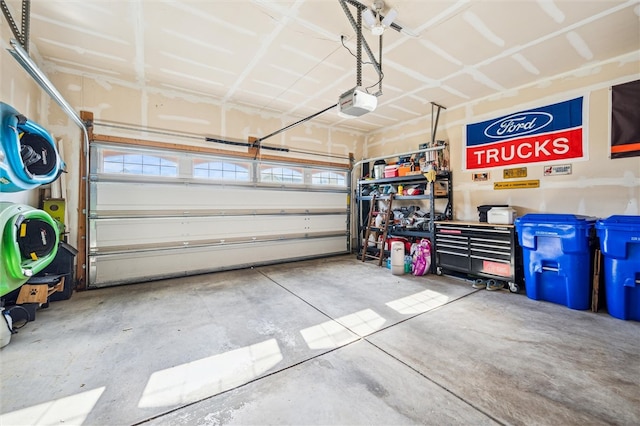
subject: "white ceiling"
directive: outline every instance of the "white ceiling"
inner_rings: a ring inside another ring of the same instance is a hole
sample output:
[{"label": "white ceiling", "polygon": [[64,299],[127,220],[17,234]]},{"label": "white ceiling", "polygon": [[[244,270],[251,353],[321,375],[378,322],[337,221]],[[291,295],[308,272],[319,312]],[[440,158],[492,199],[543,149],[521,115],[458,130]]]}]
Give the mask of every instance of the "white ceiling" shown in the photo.
[{"label": "white ceiling", "polygon": [[[307,117],[336,103],[340,94],[356,86],[356,60],[341,43],[341,35],[347,36],[346,46],[356,52],[356,35],[338,0],[273,1],[269,0],[176,0],[108,0],[31,0],[30,41],[48,67],[155,88],[210,96],[226,103],[252,106],[258,110],[285,113],[293,119]],[[397,22],[420,35],[414,38],[387,28],[383,38],[383,93],[374,112],[355,119],[343,119],[332,109],[313,120],[366,132],[430,114],[432,101],[449,108],[595,63],[640,50],[640,1],[612,0],[526,0],[516,1],[388,0],[398,12]],[[379,80],[371,65],[363,65],[363,86],[373,85]],[[364,36],[377,58],[379,41],[364,27]],[[8,6],[20,24],[20,0],[8,0]],[[348,8],[355,15],[355,7]]]}]

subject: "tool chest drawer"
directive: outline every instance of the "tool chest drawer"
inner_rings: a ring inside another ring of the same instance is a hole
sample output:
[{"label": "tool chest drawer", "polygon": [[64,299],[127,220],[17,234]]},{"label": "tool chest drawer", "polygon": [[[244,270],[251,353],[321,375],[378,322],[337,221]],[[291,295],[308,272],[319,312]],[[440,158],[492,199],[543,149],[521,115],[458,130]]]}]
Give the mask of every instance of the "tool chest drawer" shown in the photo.
[{"label": "tool chest drawer", "polygon": [[501,225],[447,221],[435,222],[435,238],[436,270],[440,273],[449,270],[475,276],[497,279],[509,282],[511,288],[513,283],[523,281],[517,277],[521,274],[519,250],[514,225]]}]

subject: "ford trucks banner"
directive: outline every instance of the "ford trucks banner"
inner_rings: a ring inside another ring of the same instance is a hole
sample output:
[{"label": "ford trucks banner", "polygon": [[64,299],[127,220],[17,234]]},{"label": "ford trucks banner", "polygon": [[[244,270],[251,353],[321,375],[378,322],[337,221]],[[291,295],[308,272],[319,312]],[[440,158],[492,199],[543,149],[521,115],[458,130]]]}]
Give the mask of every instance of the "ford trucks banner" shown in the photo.
[{"label": "ford trucks banner", "polygon": [[465,147],[465,159],[464,163],[466,170],[474,170],[501,167],[525,166],[530,164],[563,162],[587,158],[586,128],[584,115],[587,110],[584,97],[524,111],[466,126]]},{"label": "ford trucks banner", "polygon": [[636,80],[628,83],[617,85],[612,87],[612,105],[611,128],[611,158],[622,158],[636,156],[640,156],[640,80]]}]

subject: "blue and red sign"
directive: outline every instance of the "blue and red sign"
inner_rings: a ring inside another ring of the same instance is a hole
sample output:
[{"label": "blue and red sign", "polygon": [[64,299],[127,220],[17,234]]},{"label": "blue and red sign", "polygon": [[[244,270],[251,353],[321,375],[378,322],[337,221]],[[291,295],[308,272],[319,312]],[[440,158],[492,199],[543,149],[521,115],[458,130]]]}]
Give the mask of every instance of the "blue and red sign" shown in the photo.
[{"label": "blue and red sign", "polygon": [[516,113],[494,119],[467,125],[465,141],[465,170],[472,170],[517,166],[538,163],[547,163],[586,158],[587,152],[584,119],[585,106],[582,97],[567,101]]}]

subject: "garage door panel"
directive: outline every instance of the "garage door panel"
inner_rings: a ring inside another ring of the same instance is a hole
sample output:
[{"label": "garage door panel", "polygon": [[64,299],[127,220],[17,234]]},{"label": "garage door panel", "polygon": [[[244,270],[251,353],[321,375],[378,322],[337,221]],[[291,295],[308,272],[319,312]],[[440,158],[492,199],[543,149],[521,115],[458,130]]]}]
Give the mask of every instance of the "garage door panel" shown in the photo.
[{"label": "garage door panel", "polygon": [[133,183],[113,182],[93,182],[94,204],[91,209],[98,217],[115,213],[120,215],[130,212],[195,212],[203,210],[213,213],[259,211],[347,211],[347,195],[345,191],[339,192],[302,191],[298,190],[275,190],[271,189],[206,185]]},{"label": "garage door panel", "polygon": [[307,217],[307,230],[311,233],[342,232],[346,232],[347,222],[345,215],[316,215]]},{"label": "garage door panel", "polygon": [[212,247],[189,247],[177,249],[93,256],[90,265],[91,282],[94,287],[102,287],[132,282],[138,282],[191,274],[211,272],[235,268],[254,266],[282,261],[283,259],[290,260],[344,253],[346,249],[347,239],[343,237],[301,239],[293,241],[275,241],[263,243],[249,243],[220,245]]},{"label": "garage door panel", "polygon": [[306,164],[240,159],[203,154],[198,156],[176,149],[121,146],[91,142],[91,173],[89,205],[89,288],[101,287],[257,265],[346,253],[349,249],[349,183],[347,169]]},{"label": "garage door panel", "polygon": [[344,235],[346,227],[345,216],[341,214],[328,214],[319,216],[295,215],[233,216],[135,218],[114,218],[95,220],[93,223],[91,247],[93,251],[107,251],[124,247],[140,249],[145,246],[181,246],[189,244],[217,241],[243,241],[295,237],[302,235],[311,236],[330,233]]}]

